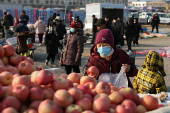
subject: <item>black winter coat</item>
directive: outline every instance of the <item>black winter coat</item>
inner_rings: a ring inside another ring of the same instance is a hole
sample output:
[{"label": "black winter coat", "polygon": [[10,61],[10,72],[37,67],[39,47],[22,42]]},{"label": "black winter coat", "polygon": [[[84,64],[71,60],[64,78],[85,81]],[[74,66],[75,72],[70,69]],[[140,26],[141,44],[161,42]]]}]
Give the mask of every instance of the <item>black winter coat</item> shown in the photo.
[{"label": "black winter coat", "polygon": [[160,22],[160,20],[158,16],[156,17],[155,15],[152,20],[152,25],[158,25]]},{"label": "black winter coat", "polygon": [[64,25],[62,23],[58,23],[56,29],[57,34],[58,32],[58,39],[61,40],[63,39],[64,34],[66,34],[66,30]]},{"label": "black winter coat", "polygon": [[97,26],[95,25],[97,22],[97,18],[95,18],[93,19],[92,28],[93,32],[97,32]]},{"label": "black winter coat", "polygon": [[29,20],[29,17],[26,15],[21,15],[20,20],[21,18],[24,23],[24,25],[27,25]]},{"label": "black winter coat", "polygon": [[81,24],[81,28],[83,31],[83,22],[80,20],[75,20]]},{"label": "black winter coat", "polygon": [[136,30],[134,29],[134,25],[133,24],[129,24],[126,22],[124,26],[125,34],[126,36],[133,37],[135,34]]},{"label": "black winter coat", "polygon": [[28,27],[24,26],[18,26],[15,30],[16,33],[22,32],[29,31]]},{"label": "black winter coat", "polygon": [[7,17],[10,23],[10,26],[13,26],[13,17],[10,13],[8,16],[7,14]]},{"label": "black winter coat", "polygon": [[47,54],[56,54],[58,51],[59,39],[58,41],[57,33],[53,31],[51,32],[53,33],[49,33],[49,28],[46,32],[45,39],[46,50]]}]

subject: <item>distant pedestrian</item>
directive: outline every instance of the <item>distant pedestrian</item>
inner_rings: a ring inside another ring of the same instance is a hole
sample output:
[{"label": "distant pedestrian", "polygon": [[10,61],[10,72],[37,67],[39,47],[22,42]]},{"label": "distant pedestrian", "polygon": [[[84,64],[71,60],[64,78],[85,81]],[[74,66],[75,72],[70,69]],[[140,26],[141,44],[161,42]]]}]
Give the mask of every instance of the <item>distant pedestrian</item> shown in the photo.
[{"label": "distant pedestrian", "polygon": [[108,15],[105,16],[106,28],[109,28],[107,29],[112,30],[111,24],[112,26],[112,24],[110,20]]},{"label": "distant pedestrian", "polygon": [[46,49],[48,56],[47,55],[47,60],[45,61],[45,65],[48,65],[49,60],[51,59],[51,64],[52,66],[56,66],[55,62],[54,64],[55,58],[55,56],[58,50],[59,41],[57,36],[58,36],[57,32],[56,31],[56,25],[57,27],[56,22],[51,21],[49,25],[50,25],[48,30],[46,31],[45,40]]},{"label": "distant pedestrian", "polygon": [[10,23],[10,26],[13,26],[14,25],[13,21],[14,19],[12,15],[8,12],[7,13],[7,17]]},{"label": "distant pedestrian", "polygon": [[83,31],[83,23],[79,18],[79,16],[76,16],[76,21],[80,23],[81,24],[81,28]]},{"label": "distant pedestrian", "polygon": [[70,28],[71,26],[70,33],[67,38],[67,41],[65,49],[63,53],[62,62],[64,66],[65,64],[65,70],[67,74],[70,74],[72,71],[73,68],[73,72],[80,73],[80,71],[79,67],[81,64],[81,60],[82,54],[84,50],[84,39],[82,30],[80,29],[81,27],[80,23],[79,23],[76,21],[72,21],[71,25],[69,26]]},{"label": "distant pedestrian", "polygon": [[62,22],[63,25],[66,26],[66,24],[64,20],[60,15],[61,14],[57,14],[55,19],[56,19]]},{"label": "distant pedestrian", "polygon": [[2,23],[5,35],[5,39],[9,38],[9,31],[10,23],[7,17],[7,13],[5,12],[4,11],[3,22]]},{"label": "distant pedestrian", "polygon": [[38,35],[40,46],[42,45],[42,41],[44,33],[45,31],[46,33],[46,26],[41,17],[39,17],[38,22],[37,20],[34,26],[34,28],[35,28]]},{"label": "distant pedestrian", "polygon": [[55,13],[54,12],[53,16],[48,19],[47,27],[51,26],[50,25],[50,21],[51,22],[55,19],[57,14]]},{"label": "distant pedestrian", "polygon": [[71,26],[72,18],[73,16],[71,10],[69,14],[69,20]]},{"label": "distant pedestrian", "polygon": [[92,14],[92,34],[93,32],[92,40],[91,44],[94,44],[95,39],[97,31],[97,26],[95,24],[97,23],[97,19],[94,14],[93,16]]},{"label": "distant pedestrian", "polygon": [[160,19],[157,13],[153,16],[155,17],[152,17],[152,33],[155,27],[156,27],[157,33],[159,33],[158,28],[158,24],[160,23]]},{"label": "distant pedestrian", "polygon": [[29,19],[28,15],[27,17],[25,10],[24,12],[23,10],[20,18],[22,22],[23,21],[25,26],[27,26]]}]

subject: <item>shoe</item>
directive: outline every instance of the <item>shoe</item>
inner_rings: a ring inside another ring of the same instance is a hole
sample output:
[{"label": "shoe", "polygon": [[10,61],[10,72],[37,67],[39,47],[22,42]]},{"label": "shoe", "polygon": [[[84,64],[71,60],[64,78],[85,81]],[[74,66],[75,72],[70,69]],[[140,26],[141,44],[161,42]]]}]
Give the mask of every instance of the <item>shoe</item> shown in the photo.
[{"label": "shoe", "polygon": [[58,66],[54,63],[52,63],[50,64],[54,67]]},{"label": "shoe", "polygon": [[45,60],[45,65],[48,65],[48,60]]},{"label": "shoe", "polygon": [[132,44],[133,48],[135,45],[136,44]]},{"label": "shoe", "polygon": [[130,50],[126,53],[130,56],[132,53],[132,51]]}]

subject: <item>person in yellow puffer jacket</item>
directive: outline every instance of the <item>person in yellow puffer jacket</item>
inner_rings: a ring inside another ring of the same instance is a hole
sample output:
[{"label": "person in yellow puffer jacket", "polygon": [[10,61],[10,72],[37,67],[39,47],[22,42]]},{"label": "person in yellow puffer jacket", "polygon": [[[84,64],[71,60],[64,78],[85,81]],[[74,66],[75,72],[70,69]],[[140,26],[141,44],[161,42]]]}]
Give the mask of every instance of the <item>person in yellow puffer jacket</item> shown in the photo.
[{"label": "person in yellow puffer jacket", "polygon": [[164,79],[164,78],[166,75],[165,71],[164,70],[164,66],[163,59],[159,54],[159,53],[153,51],[149,51],[149,52],[146,56],[143,66],[143,68],[142,69],[138,71],[138,75],[135,78],[133,85],[133,87],[136,93],[145,93],[156,94],[161,92],[165,92],[167,91],[166,86]]}]

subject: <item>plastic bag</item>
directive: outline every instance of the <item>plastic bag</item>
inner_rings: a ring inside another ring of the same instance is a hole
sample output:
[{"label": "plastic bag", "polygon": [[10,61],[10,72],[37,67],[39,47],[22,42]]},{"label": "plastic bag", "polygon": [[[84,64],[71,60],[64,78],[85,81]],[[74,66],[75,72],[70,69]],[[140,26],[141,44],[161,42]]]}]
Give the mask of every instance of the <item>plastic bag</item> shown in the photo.
[{"label": "plastic bag", "polygon": [[47,70],[55,74],[60,75],[61,73],[65,73],[65,70],[60,68],[49,68],[44,70]]},{"label": "plastic bag", "polygon": [[104,73],[99,76],[99,81],[98,79],[99,82],[103,81],[108,83],[112,83],[117,87],[128,87],[128,81],[126,76],[126,72],[125,74],[124,71],[125,67],[124,66],[122,67],[120,72],[115,74],[105,73]]}]

